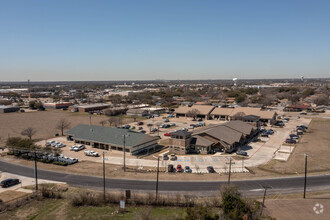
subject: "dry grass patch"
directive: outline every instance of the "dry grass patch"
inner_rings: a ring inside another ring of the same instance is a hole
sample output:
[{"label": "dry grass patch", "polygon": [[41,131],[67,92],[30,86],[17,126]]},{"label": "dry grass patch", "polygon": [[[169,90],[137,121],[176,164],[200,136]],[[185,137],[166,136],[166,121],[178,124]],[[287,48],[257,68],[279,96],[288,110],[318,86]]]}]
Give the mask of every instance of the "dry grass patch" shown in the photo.
[{"label": "dry grass patch", "polygon": [[0,199],[4,202],[6,202],[17,199],[18,198],[22,197],[28,194],[28,193],[17,191],[12,190],[9,190],[5,191],[1,193],[0,194]]},{"label": "dry grass patch", "polygon": [[304,173],[304,165],[305,161],[304,154],[306,153],[309,155],[308,160],[308,172],[320,172],[329,171],[330,169],[329,157],[330,153],[330,137],[329,133],[330,129],[330,120],[324,119],[313,119],[310,124],[308,130],[302,137],[299,143],[297,143],[292,154],[287,162],[277,161],[273,160],[262,166],[260,166],[261,169],[271,171],[276,173],[289,174],[300,174]]}]

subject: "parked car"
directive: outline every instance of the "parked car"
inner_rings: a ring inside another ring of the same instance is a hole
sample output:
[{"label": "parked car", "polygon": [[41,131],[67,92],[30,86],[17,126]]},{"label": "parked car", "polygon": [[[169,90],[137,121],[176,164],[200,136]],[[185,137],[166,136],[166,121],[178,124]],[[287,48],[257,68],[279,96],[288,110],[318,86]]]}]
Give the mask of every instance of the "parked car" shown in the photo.
[{"label": "parked car", "polygon": [[85,149],[85,145],[78,145],[80,146],[76,146],[73,150],[76,152],[80,151],[84,149]]},{"label": "parked car", "polygon": [[57,143],[54,147],[58,148],[62,148],[66,146],[65,144],[61,143]]},{"label": "parked car", "polygon": [[169,122],[171,121],[167,118],[163,120],[165,121],[163,122]]},{"label": "parked car", "polygon": [[301,112],[300,115],[307,115],[307,112]]},{"label": "parked car", "polygon": [[143,125],[145,123],[141,122],[138,122],[137,125]]},{"label": "parked car", "polygon": [[171,136],[170,133],[164,133],[164,136]]},{"label": "parked car", "polygon": [[294,134],[290,134],[289,137],[290,135],[290,139],[299,139],[299,136]]},{"label": "parked car", "polygon": [[211,173],[215,173],[215,171],[213,167],[212,166],[208,166],[207,169],[208,172]]},{"label": "parked car", "polygon": [[168,167],[168,172],[175,172],[174,167],[172,164],[169,164]]},{"label": "parked car", "polygon": [[129,125],[124,125],[123,128],[128,129],[132,126]]},{"label": "parked car", "polygon": [[205,122],[199,122],[198,125],[203,126],[205,126]]},{"label": "parked car", "polygon": [[192,173],[192,171],[189,166],[185,166],[185,172],[188,173]]},{"label": "parked car", "polygon": [[152,127],[151,132],[155,132],[159,130],[157,128],[153,128]]},{"label": "parked car", "polygon": [[140,130],[143,130],[143,127],[139,127],[136,129]]},{"label": "parked car", "polygon": [[141,130],[140,133],[144,133],[145,135],[146,131],[145,130]]},{"label": "parked car", "polygon": [[199,118],[198,121],[203,121],[203,119],[201,118]]},{"label": "parked car", "polygon": [[263,133],[259,136],[264,137],[269,137],[268,134],[264,133]]},{"label": "parked car", "polygon": [[97,157],[99,156],[98,152],[97,152],[90,150],[85,150],[84,153],[86,156],[90,156]]},{"label": "parked car", "polygon": [[248,155],[246,151],[240,151],[242,150],[236,152],[237,155],[245,156],[249,156]]},{"label": "parked car", "polygon": [[177,160],[177,158],[175,154],[171,154],[171,160],[173,161]]},{"label": "parked car", "polygon": [[181,172],[179,173],[183,172],[182,166],[180,164],[176,166],[178,167],[176,168],[177,172]]},{"label": "parked car", "polygon": [[130,129],[135,129],[136,127],[135,126],[131,126]]},{"label": "parked car", "polygon": [[172,115],[168,115],[169,118],[174,118],[176,116]]},{"label": "parked car", "polygon": [[282,122],[279,122],[275,123],[275,126],[279,126],[282,127],[286,125]]},{"label": "parked car", "polygon": [[167,154],[164,154],[163,156],[163,160],[169,160],[169,158]]},{"label": "parked car", "polygon": [[7,179],[2,181],[1,180],[1,184],[0,182],[2,188],[5,188],[16,185],[20,183],[19,179]]},{"label": "parked car", "polygon": [[285,140],[285,143],[294,144],[296,144],[296,140],[290,139],[289,138]]},{"label": "parked car", "polygon": [[187,128],[190,129],[194,129],[196,127],[191,125]]},{"label": "parked car", "polygon": [[170,123],[170,127],[171,125],[172,127],[177,125],[174,123]]}]

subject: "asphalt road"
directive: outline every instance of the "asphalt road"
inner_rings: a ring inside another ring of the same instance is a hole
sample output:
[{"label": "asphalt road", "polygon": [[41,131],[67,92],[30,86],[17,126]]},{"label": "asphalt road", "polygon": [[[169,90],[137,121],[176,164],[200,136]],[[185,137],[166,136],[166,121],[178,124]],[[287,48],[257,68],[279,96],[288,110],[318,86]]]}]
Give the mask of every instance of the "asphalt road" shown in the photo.
[{"label": "asphalt road", "polygon": [[[271,194],[280,193],[292,193],[303,192],[304,181],[304,177],[288,177],[286,178],[278,178],[266,179],[250,180],[232,181],[231,183],[235,185],[246,195],[261,195],[263,192],[263,186],[272,187],[267,192]],[[219,190],[221,185],[227,184],[227,181],[159,181],[159,191],[165,193],[171,193],[176,192],[200,194],[207,195]],[[38,169],[38,178],[48,180],[64,182],[73,186],[85,187],[99,189],[103,188],[103,180],[99,177],[70,174]],[[106,178],[106,187],[109,191],[110,189],[118,190],[149,191],[154,191],[156,187],[156,181],[140,180],[114,179]],[[34,168],[23,166],[10,163],[0,160],[0,171],[30,177],[34,177]],[[307,182],[307,191],[326,190],[330,190],[330,175],[321,175],[319,176],[309,176]]]}]

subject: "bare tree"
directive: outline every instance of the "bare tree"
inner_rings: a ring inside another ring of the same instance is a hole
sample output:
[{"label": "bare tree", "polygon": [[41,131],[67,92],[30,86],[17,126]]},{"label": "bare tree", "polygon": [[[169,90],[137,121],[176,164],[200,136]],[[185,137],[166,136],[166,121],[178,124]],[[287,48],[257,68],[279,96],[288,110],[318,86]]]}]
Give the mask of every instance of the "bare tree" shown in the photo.
[{"label": "bare tree", "polygon": [[191,109],[193,110],[188,111],[186,115],[188,117],[193,117],[193,119],[197,119],[196,118],[200,113],[201,112],[197,109]]},{"label": "bare tree", "polygon": [[162,122],[159,121],[154,124],[157,126],[158,136],[159,136],[160,127],[162,123]]},{"label": "bare tree", "polygon": [[103,120],[99,122],[103,127],[105,125],[107,121],[105,120]]},{"label": "bare tree", "polygon": [[147,127],[149,127],[149,131],[151,134],[151,129],[153,125],[154,124],[147,124]]},{"label": "bare tree", "polygon": [[64,129],[68,129],[70,127],[71,123],[65,119],[64,118],[62,119],[57,123],[56,128],[57,129],[61,131],[62,137],[64,134]]},{"label": "bare tree", "polygon": [[31,140],[32,140],[32,137],[36,134],[37,130],[31,127],[29,127],[25,129],[21,132],[21,135],[26,136]]},{"label": "bare tree", "polygon": [[111,125],[114,124],[117,126],[117,123],[118,119],[114,117],[110,117],[108,120],[109,126],[113,126]]},{"label": "bare tree", "polygon": [[243,116],[245,116],[245,113],[243,112],[238,112],[233,116],[233,120],[242,120]]}]

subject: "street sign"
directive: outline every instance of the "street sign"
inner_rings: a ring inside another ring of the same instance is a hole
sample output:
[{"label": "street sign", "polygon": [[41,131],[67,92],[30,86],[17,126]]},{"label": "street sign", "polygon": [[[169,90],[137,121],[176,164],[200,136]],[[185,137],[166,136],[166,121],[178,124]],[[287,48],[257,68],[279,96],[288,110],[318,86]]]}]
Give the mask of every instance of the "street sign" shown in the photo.
[{"label": "street sign", "polygon": [[120,200],[120,207],[121,209],[125,209],[125,201],[124,200]]}]

